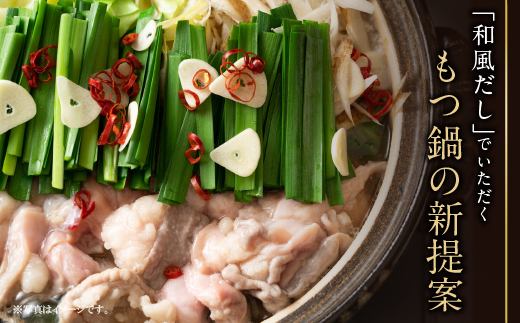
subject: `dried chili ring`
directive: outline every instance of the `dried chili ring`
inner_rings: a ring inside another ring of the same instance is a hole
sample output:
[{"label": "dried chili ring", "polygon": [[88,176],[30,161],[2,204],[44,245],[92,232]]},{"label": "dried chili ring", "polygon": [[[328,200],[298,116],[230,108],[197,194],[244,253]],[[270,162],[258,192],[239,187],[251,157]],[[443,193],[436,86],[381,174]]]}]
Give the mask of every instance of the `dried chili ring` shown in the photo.
[{"label": "dried chili ring", "polygon": [[109,137],[111,131],[117,117],[115,114],[111,114],[108,116],[108,120],[104,129],[98,140],[98,145],[103,145],[107,144]]},{"label": "dried chili ring", "polygon": [[[185,151],[186,158],[187,158],[189,162],[193,165],[199,162],[204,154],[205,150],[203,143],[198,136],[193,133],[190,133],[188,137],[189,142],[191,147]],[[192,156],[191,152],[195,152],[200,150],[200,154],[199,157],[195,158]]]},{"label": "dried chili ring", "polygon": [[138,35],[137,33],[129,33],[131,34],[127,34],[122,40],[122,44],[124,45],[128,45],[132,43],[137,39]]},{"label": "dried chili ring", "polygon": [[132,89],[134,84],[135,83],[137,79],[137,75],[133,73],[126,83],[123,88],[122,87],[123,92],[128,93],[128,91]]},{"label": "dried chili ring", "polygon": [[[247,73],[243,72],[238,72],[240,73],[234,73],[232,74],[233,76],[227,79],[225,83],[225,86],[231,96],[237,101],[246,103],[251,101],[254,97],[256,92],[256,83],[251,75]],[[241,86],[242,80],[242,75],[246,75],[252,80],[249,82],[243,82],[245,86],[254,86],[253,92],[251,97],[247,100],[242,99],[237,96],[237,95],[233,93],[236,90]],[[238,81],[233,88],[230,88],[229,85],[237,75],[239,76],[239,80]]]},{"label": "dried chili ring", "polygon": [[[30,54],[30,65],[26,65],[22,66],[22,71],[25,77],[27,78],[29,87],[32,88],[37,88],[40,81],[44,83],[52,81],[52,74],[47,70],[57,65],[52,56],[48,53],[48,49],[53,48],[57,48],[56,44],[42,48],[35,52]],[[46,59],[46,66],[39,66],[38,62],[42,56]],[[38,74],[42,74],[47,73],[48,77],[44,80],[39,80]]]},{"label": "dried chili ring", "polygon": [[[360,68],[363,74],[364,73],[371,74],[371,69],[372,67],[370,58],[365,54],[360,52],[360,51],[355,48],[354,48],[352,52],[351,57],[353,60],[357,62],[358,59],[362,57],[365,57],[367,60],[367,67],[364,67]],[[364,77],[366,78],[370,77],[368,76],[369,77]]]},{"label": "dried chili ring", "polygon": [[191,183],[195,190],[201,197],[203,200],[207,201],[211,199],[211,197],[208,190],[203,190],[201,187],[200,175],[194,174],[191,178]]},{"label": "dried chili ring", "polygon": [[137,97],[138,94],[140,89],[140,86],[138,82],[135,82],[133,85],[132,90],[133,91],[128,93],[130,98],[134,98]]},{"label": "dried chili ring", "polygon": [[[209,72],[205,69],[199,69],[195,74],[192,80],[193,86],[197,89],[203,90],[209,87],[209,86],[211,82],[211,76]],[[202,73],[203,75],[203,79],[202,81],[197,77]],[[200,85],[202,84],[203,86]]]},{"label": "dried chili ring", "polygon": [[82,190],[78,192],[77,192],[74,197],[74,205],[78,206],[81,210],[81,218],[84,219],[94,211],[95,207],[95,201],[91,202],[91,197],[90,193],[86,190]]},{"label": "dried chili ring", "polygon": [[127,136],[129,131],[131,127],[131,124],[127,122],[126,122],[123,127],[123,131],[122,131],[121,135],[118,140],[118,144],[123,145],[126,141]]},{"label": "dried chili ring", "polygon": [[22,67],[22,71],[24,75],[28,81],[28,84],[31,89],[37,88],[38,86],[38,78],[37,74],[34,70],[30,65],[25,65],[23,66]]},{"label": "dried chili ring", "polygon": [[[129,60],[125,59],[119,59],[112,67],[111,72],[113,76],[114,74],[117,78],[122,80],[121,82],[117,83],[115,84],[119,86],[126,84],[126,82],[130,79],[133,74],[134,68],[134,66]],[[125,75],[121,73],[118,69],[120,65],[125,63],[130,66],[130,70],[128,75]]]},{"label": "dried chili ring", "polygon": [[133,53],[128,53],[125,57],[126,59],[130,61],[130,64],[135,68],[133,69],[138,69],[138,70],[142,68],[142,64],[141,63]]},{"label": "dried chili ring", "polygon": [[[56,66],[56,63],[52,57],[47,51],[51,48],[57,48],[57,46],[56,45],[53,45],[42,48],[35,52],[30,54],[30,63],[31,67],[33,67],[38,74],[40,74],[53,67]],[[46,61],[46,65],[44,66],[40,66],[39,67],[38,62],[42,56],[42,54]]]},{"label": "dried chili ring", "polygon": [[248,66],[248,68],[252,71],[254,75],[259,74],[260,74],[264,71],[265,67],[265,61],[261,58],[255,54],[251,52],[247,52],[248,55],[254,55],[253,57],[249,59]]},{"label": "dried chili ring", "polygon": [[[101,71],[96,74],[93,78],[89,78],[89,85],[94,86],[98,90],[95,97],[93,97],[97,102],[102,101],[102,102],[111,100],[114,93],[116,94],[116,103],[121,103],[121,94],[119,90],[116,86],[116,84],[112,76],[112,74],[106,71]],[[111,93],[107,99],[105,99],[105,92],[104,94],[102,83],[107,84],[111,89]],[[99,75],[108,75],[109,81],[99,76]],[[91,93],[92,95],[92,90]]]},{"label": "dried chili ring", "polygon": [[182,270],[177,267],[173,266],[165,269],[164,274],[170,279],[175,279],[180,277],[183,276]]},{"label": "dried chili ring", "polygon": [[[188,90],[180,90],[178,93],[180,100],[184,107],[190,111],[194,111],[199,105],[200,107],[200,100],[197,94],[192,91]],[[185,96],[185,93],[192,95],[195,100],[195,107],[191,107],[188,103]]]},{"label": "dried chili ring", "polygon": [[[390,93],[386,91],[379,90],[377,91],[371,91],[368,95],[364,97],[366,102],[368,106],[367,111],[372,114],[373,107],[385,105],[380,111],[372,116],[377,119],[378,119],[388,112],[392,104],[393,99]],[[380,102],[380,100],[386,98],[386,102]]]},{"label": "dried chili ring", "polygon": [[[248,53],[243,50],[239,49],[234,49],[225,53],[222,59],[222,65],[226,66],[231,64],[235,69],[235,70],[229,72],[237,72],[242,71],[249,67],[249,57]],[[244,58],[245,62],[243,66],[238,69],[230,62],[227,62],[227,58],[228,58],[233,55],[239,53],[244,54]]]}]

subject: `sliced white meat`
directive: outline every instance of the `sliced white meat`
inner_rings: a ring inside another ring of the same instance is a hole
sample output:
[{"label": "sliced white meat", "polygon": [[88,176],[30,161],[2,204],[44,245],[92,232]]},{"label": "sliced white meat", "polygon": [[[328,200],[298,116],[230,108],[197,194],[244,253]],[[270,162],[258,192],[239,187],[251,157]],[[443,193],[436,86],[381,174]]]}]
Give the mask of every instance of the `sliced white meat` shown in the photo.
[{"label": "sliced white meat", "polygon": [[0,262],[3,257],[5,246],[7,239],[8,235],[9,225],[15,211],[22,203],[18,201],[13,198],[7,193],[3,191],[0,191]]},{"label": "sliced white meat", "polygon": [[[81,220],[77,228],[69,232],[73,244],[88,255],[99,255],[104,253],[105,251],[101,237],[101,226],[105,219],[117,209],[124,205],[133,203],[140,197],[146,194],[145,192],[132,191],[126,187],[124,190],[115,190],[109,186],[103,185],[97,183],[95,177],[91,177],[83,184],[83,188],[91,193],[91,200],[95,202],[96,206],[94,212],[85,219]],[[71,219],[78,218],[81,211],[74,203],[74,198],[67,199],[64,195],[48,195],[45,199],[43,206],[46,216],[53,227],[58,228],[65,229],[67,223],[72,222]]]},{"label": "sliced white meat", "polygon": [[286,307],[290,301],[286,293],[276,284],[270,284],[264,281],[252,279],[248,278],[242,274],[240,268],[236,265],[228,265],[222,272],[222,276],[226,281],[231,282],[236,289],[241,290],[249,290],[252,295],[262,301],[265,308],[270,312],[276,312]]},{"label": "sliced white meat", "polygon": [[210,318],[217,323],[244,323],[249,321],[246,298],[243,294],[223,279],[221,274],[203,275],[189,265],[183,268],[184,275],[188,289],[199,301],[210,309],[211,313]]},{"label": "sliced white meat", "polygon": [[287,286],[284,287],[289,297],[293,298],[301,296],[328,268],[336,262],[339,258],[348,248],[351,244],[353,240],[349,235],[341,233],[337,233],[324,239],[317,250],[308,258],[302,262],[297,271]]},{"label": "sliced white meat", "polygon": [[97,183],[96,179],[92,175],[87,182],[83,183],[83,189],[88,191],[91,195],[91,200],[96,202],[96,207],[93,213],[88,216],[84,221],[84,225],[88,225],[89,230],[94,238],[101,240],[102,225],[106,218],[116,210],[122,206],[130,204],[134,202],[139,198],[148,193],[141,191],[132,191],[126,187],[124,190],[115,190],[111,187]]},{"label": "sliced white meat", "polygon": [[46,287],[50,279],[50,275],[49,270],[45,262],[38,255],[33,253],[30,258],[21,278],[21,288],[24,292],[29,293],[33,292],[36,293],[41,293]]},{"label": "sliced white meat", "polygon": [[42,209],[39,207],[34,206],[29,203],[24,203],[15,213],[11,225],[9,228],[5,254],[0,269],[0,307],[5,306],[14,287],[18,284],[27,265],[32,255],[37,254],[41,244],[44,239],[47,232],[47,228],[46,219]]},{"label": "sliced white meat", "polygon": [[157,295],[157,300],[169,299],[177,307],[177,314],[176,323],[208,323],[208,308],[201,303],[192,293],[190,293],[186,285],[185,277],[184,275],[178,278],[167,280],[162,288]]},{"label": "sliced white meat", "polygon": [[73,244],[74,238],[67,232],[56,230],[50,232],[45,241],[42,247],[41,254],[42,259],[46,262],[50,272],[52,284],[52,293],[59,293],[78,285],[85,279],[90,276],[101,271],[101,269],[97,262],[93,260],[90,256],[86,254]]},{"label": "sliced white meat", "polygon": [[[298,297],[308,290],[312,285],[345,251],[350,245],[357,229],[361,223],[360,214],[365,215],[368,210],[371,192],[366,193],[371,176],[385,171],[386,162],[367,164],[356,169],[356,177],[343,182],[342,186],[346,205],[330,207],[327,202],[322,203],[304,204],[291,200],[286,200],[284,192],[268,194],[254,202],[246,205],[238,211],[238,216],[227,216],[218,221],[214,221],[197,235],[191,254],[191,269],[204,277],[219,274],[237,289],[247,291],[262,301],[267,310],[274,313],[285,307],[291,298]],[[357,222],[351,219],[350,213],[355,214]]]},{"label": "sliced white meat", "polygon": [[91,276],[86,279],[79,285],[72,289],[65,295],[60,304],[61,308],[85,309],[100,306],[101,313],[97,313],[97,310],[85,310],[80,313],[76,311],[60,311],[60,322],[74,323],[93,322],[100,323],[113,322],[141,323],[147,320],[151,322],[171,323],[175,322],[176,308],[172,302],[166,299],[155,304],[155,292],[142,281],[142,279],[129,270],[113,268]]},{"label": "sliced white meat", "polygon": [[387,162],[370,162],[365,165],[357,167],[355,171],[356,177],[342,182],[342,187],[345,203],[344,207],[335,207],[339,212],[344,211],[350,216],[355,227],[360,227],[368,211],[373,198],[372,194],[373,192],[366,190],[372,176],[380,176],[386,170]]},{"label": "sliced white meat", "polygon": [[129,269],[141,276],[152,288],[157,289],[161,288],[166,280],[164,270],[170,266],[182,267],[190,261],[190,250],[196,234],[209,222],[208,218],[185,205],[175,206],[169,206],[157,201],[157,196],[144,196],[131,205],[121,207],[106,219],[103,225],[101,235],[107,249],[111,250],[116,263],[119,267]]}]

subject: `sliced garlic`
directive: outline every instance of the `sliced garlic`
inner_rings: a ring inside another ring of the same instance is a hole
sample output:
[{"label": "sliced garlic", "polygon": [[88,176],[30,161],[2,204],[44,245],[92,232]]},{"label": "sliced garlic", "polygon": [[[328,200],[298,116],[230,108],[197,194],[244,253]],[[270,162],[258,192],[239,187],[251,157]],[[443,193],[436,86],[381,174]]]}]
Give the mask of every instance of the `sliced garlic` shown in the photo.
[{"label": "sliced garlic", "polygon": [[138,111],[139,110],[138,105],[136,101],[134,101],[129,104],[128,109],[128,119],[127,121],[131,126],[127,134],[127,136],[124,144],[120,145],[119,150],[121,152],[125,149],[131,138],[135,129],[136,121],[137,121]]},{"label": "sliced garlic", "polygon": [[62,123],[69,128],[82,128],[93,122],[99,115],[101,108],[95,100],[91,96],[90,91],[76,84],[63,76],[57,76],[56,81],[56,86],[61,106],[61,113]]},{"label": "sliced garlic", "polygon": [[36,115],[36,103],[30,94],[26,89],[15,83],[7,80],[0,80],[0,135],[15,127],[28,121]]},{"label": "sliced garlic", "polygon": [[211,159],[216,163],[222,166],[232,172],[242,177],[247,177],[254,173],[258,165],[261,154],[261,146],[259,136],[253,129],[250,128],[243,131],[212,151],[210,154]]},{"label": "sliced garlic", "polygon": [[332,158],[335,165],[338,170],[342,176],[348,176],[349,172],[347,152],[347,133],[345,129],[342,128],[337,131],[333,137],[332,142],[331,148]]},{"label": "sliced garlic", "polygon": [[139,34],[135,41],[131,44],[132,49],[136,51],[143,51],[149,48],[153,41],[156,35],[157,23],[152,18],[147,24]]},{"label": "sliced garlic", "polygon": [[[104,94],[105,92],[105,99],[109,98],[111,93],[112,93],[112,97],[110,99],[113,103],[117,103],[117,98],[116,94],[112,92],[112,88],[108,84],[102,83]],[[116,87],[120,90],[121,100],[121,104],[126,108],[129,104],[129,95],[121,89],[124,87],[122,85]],[[121,64],[118,69],[124,75],[128,75],[130,71],[130,68],[128,64]],[[96,76],[102,79],[109,81],[109,76],[103,73]],[[118,78],[112,74],[115,83],[120,83],[124,80]],[[91,76],[91,79],[95,77],[97,73],[96,73]],[[107,69],[106,72],[111,73],[111,69]]]},{"label": "sliced garlic", "polygon": [[356,96],[350,98],[351,103],[352,102],[355,102],[361,95],[361,94],[369,88],[372,84],[373,83],[378,79],[377,75],[372,75],[372,76],[364,80],[365,84],[365,90],[360,94]]},{"label": "sliced garlic", "polygon": [[[256,91],[253,86],[242,86],[233,93],[240,98],[247,99],[251,98],[254,90],[254,96],[252,100],[248,102],[242,102],[232,97],[226,88],[225,83],[227,80],[226,78],[230,73],[226,71],[223,75],[219,76],[214,82],[212,82],[209,88],[212,93],[227,98],[254,108],[258,108],[262,107],[266,100],[267,94],[267,80],[264,72],[255,75],[250,69],[246,69],[243,71],[247,73],[254,79],[256,86]],[[233,63],[238,70],[245,64],[245,58],[241,58],[237,62]],[[238,76],[234,79],[238,80]]]},{"label": "sliced garlic", "polygon": [[362,94],[365,90],[365,80],[362,74],[359,66],[354,60],[350,59],[349,68],[349,98],[357,97]]},{"label": "sliced garlic", "polygon": [[[211,77],[210,82],[215,81],[219,76],[218,71],[208,63],[198,59],[186,59],[180,63],[178,70],[179,77],[184,90],[188,90],[192,91],[197,94],[201,104],[211,95],[211,91],[209,90],[209,86],[204,89],[200,89],[196,88],[193,84],[193,79],[195,75],[199,70],[203,69],[208,71]],[[187,102],[191,107],[195,107],[196,103],[194,98],[190,95],[186,95]]]}]

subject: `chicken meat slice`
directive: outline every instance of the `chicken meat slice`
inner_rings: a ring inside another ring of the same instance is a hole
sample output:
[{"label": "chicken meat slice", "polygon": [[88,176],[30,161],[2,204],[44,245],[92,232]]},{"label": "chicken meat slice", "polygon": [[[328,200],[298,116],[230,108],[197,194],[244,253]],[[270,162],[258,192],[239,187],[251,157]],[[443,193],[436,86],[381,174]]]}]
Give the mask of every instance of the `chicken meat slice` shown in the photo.
[{"label": "chicken meat slice", "polygon": [[[6,249],[0,269],[0,308],[6,305],[12,293],[20,281],[24,272],[32,257],[38,253],[41,244],[47,233],[47,225],[45,216],[42,209],[27,202],[22,205],[15,213],[11,224],[8,231],[8,236],[6,244]],[[34,275],[40,279],[47,279],[44,273],[41,275]],[[45,286],[48,282],[37,282]]]},{"label": "chicken meat slice", "polygon": [[224,280],[221,274],[203,275],[190,265],[186,265],[183,269],[185,279],[188,290],[203,304],[209,308],[211,312],[210,318],[217,323],[245,323],[249,321],[246,297],[238,290]]},{"label": "chicken meat slice", "polygon": [[177,314],[176,323],[208,323],[208,308],[201,303],[187,288],[186,283],[185,276],[178,277],[180,278],[166,280],[166,282],[156,296],[158,301],[165,299],[169,300],[177,307]]},{"label": "chicken meat slice", "polygon": [[102,323],[117,322],[136,323],[149,322],[174,323],[176,316],[176,307],[170,300],[164,299],[159,302],[155,303],[155,292],[134,273],[127,269],[113,268],[90,276],[66,294],[60,304],[60,308],[71,309],[95,309],[82,311],[72,310],[64,310],[59,313],[60,322],[69,323],[78,323],[91,322]]},{"label": "chicken meat slice", "polygon": [[7,193],[3,191],[0,191],[0,262],[3,257],[8,235],[9,225],[13,216],[13,215],[16,210],[22,203],[18,201],[13,198]]},{"label": "chicken meat slice", "polygon": [[166,278],[163,273],[166,268],[170,266],[182,267],[190,261],[190,250],[196,234],[209,223],[208,218],[185,205],[175,206],[169,206],[157,201],[157,196],[144,196],[132,204],[120,208],[108,217],[103,223],[101,235],[106,249],[110,250],[114,256],[115,262],[119,267],[128,269],[141,276],[153,289],[159,289],[164,285]]},{"label": "chicken meat slice", "polygon": [[84,280],[91,275],[101,272],[101,268],[97,262],[74,245],[74,237],[68,232],[58,230],[54,230],[49,233],[41,249],[41,257],[46,263],[49,269],[52,283],[52,294],[61,293],[80,284]]}]

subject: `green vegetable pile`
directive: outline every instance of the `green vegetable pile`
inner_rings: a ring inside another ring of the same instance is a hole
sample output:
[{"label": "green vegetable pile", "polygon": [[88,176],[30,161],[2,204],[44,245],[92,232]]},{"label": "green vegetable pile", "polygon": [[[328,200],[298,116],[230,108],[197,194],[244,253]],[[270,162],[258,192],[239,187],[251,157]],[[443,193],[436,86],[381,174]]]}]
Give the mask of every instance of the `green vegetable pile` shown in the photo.
[{"label": "green vegetable pile", "polygon": [[[154,16],[155,6],[139,12],[135,28],[128,30],[127,22],[110,14],[121,0],[108,5],[104,2],[59,0],[56,5],[40,0],[33,9],[9,8],[6,13],[5,24],[0,30],[0,78],[18,83],[30,92],[38,106],[36,117],[0,136],[0,189],[5,190],[9,179],[9,194],[19,200],[29,200],[33,178],[37,177],[40,194],[64,194],[70,197],[77,193],[90,172],[97,170],[97,181],[116,189],[153,190],[159,194],[159,201],[175,205],[184,203],[193,173],[200,173],[201,188],[213,192],[234,191],[236,200],[246,202],[263,195],[264,188],[275,189],[285,188],[288,197],[304,203],[321,202],[327,198],[330,205],[343,204],[341,177],[332,160],[331,142],[336,130],[329,25],[308,21],[298,21],[290,5],[273,9],[270,14],[260,12],[249,22],[233,26],[227,45],[227,50],[238,49],[255,53],[265,60],[265,72],[268,83],[267,99],[262,107],[257,109],[214,95],[193,111],[188,111],[179,100],[178,92],[182,89],[178,73],[179,64],[188,57],[206,61],[219,71],[224,53],[208,54],[205,28],[183,20],[176,22],[174,48],[163,58],[164,29],[159,27],[152,45],[144,51],[134,52],[130,46],[121,45],[121,37],[129,33],[139,33]],[[135,100],[140,108],[130,143],[119,153],[119,146],[98,146],[97,141],[106,121],[104,117],[99,118],[83,129],[68,129],[61,121],[61,106],[55,87],[56,76],[63,76],[86,89],[91,75],[108,68],[129,53],[133,53],[144,67],[136,72],[141,90]],[[247,128],[255,130],[261,139],[262,155],[255,173],[248,177],[240,177],[213,162],[208,153]],[[20,68],[29,63],[29,54],[49,45],[57,45],[58,49],[50,48],[48,53],[56,59],[56,67],[49,70],[53,79],[31,90]],[[195,133],[204,144],[206,152],[199,163],[192,166],[184,154],[190,146],[188,138],[189,133]],[[166,83],[163,101],[159,95],[161,68],[166,69]],[[157,23],[172,17],[161,13]],[[283,27],[283,34],[272,32],[277,27]],[[349,160],[350,177],[356,176]],[[155,174],[155,185],[150,181]],[[229,61],[240,59],[235,55]]]}]

